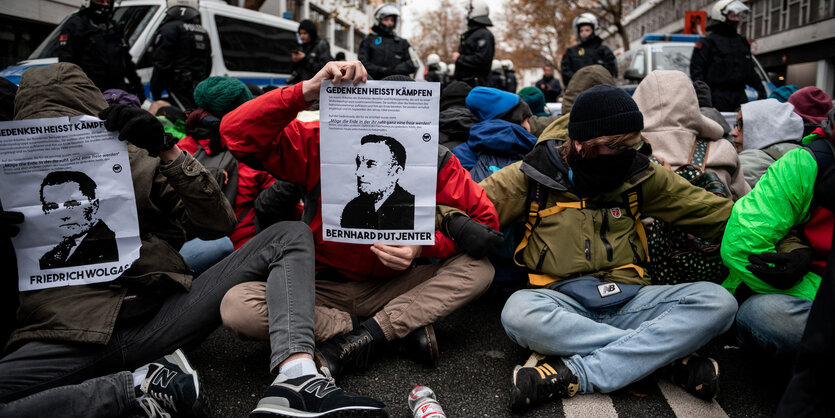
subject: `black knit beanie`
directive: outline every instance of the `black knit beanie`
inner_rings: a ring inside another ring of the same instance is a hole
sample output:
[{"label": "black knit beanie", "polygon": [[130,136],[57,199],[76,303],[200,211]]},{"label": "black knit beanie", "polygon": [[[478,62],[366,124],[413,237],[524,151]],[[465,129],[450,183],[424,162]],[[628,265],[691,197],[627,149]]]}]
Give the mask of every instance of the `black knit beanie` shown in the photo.
[{"label": "black knit beanie", "polygon": [[568,128],[570,138],[576,141],[585,141],[604,136],[623,134],[643,130],[643,118],[635,101],[622,89],[608,85],[597,85],[581,93],[576,99],[570,113]]}]

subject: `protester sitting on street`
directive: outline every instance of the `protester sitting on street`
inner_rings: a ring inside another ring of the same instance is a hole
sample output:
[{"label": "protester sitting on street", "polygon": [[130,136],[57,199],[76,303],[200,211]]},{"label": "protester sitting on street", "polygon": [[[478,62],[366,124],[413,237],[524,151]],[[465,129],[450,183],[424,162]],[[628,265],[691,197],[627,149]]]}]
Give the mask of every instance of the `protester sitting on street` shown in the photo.
[{"label": "protester sitting on street", "polygon": [[[175,409],[188,416],[200,416],[205,394],[200,392],[196,375],[177,348],[200,341],[218,326],[220,300],[227,289],[232,287],[234,278],[226,275],[193,282],[187,267],[175,249],[185,241],[184,232],[207,239],[218,238],[231,232],[235,219],[231,207],[223,198],[215,181],[201,165],[177,147],[174,138],[164,134],[160,122],[146,111],[121,105],[108,108],[101,93],[78,66],[66,63],[28,69],[21,78],[15,116],[17,120],[99,114],[108,129],[119,130],[119,138],[127,142],[142,241],[141,256],[115,281],[102,285],[76,285],[21,292],[20,297],[19,326],[11,336],[6,354],[0,361],[0,416],[48,416],[60,410],[63,415],[113,417],[141,407],[149,413]],[[158,377],[166,374],[173,378],[165,388]]]},{"label": "protester sitting on street", "polygon": [[[791,364],[795,361],[798,348],[812,303],[818,291],[831,247],[835,222],[835,138],[832,134],[832,122],[835,112],[831,112],[828,121],[828,132],[821,128],[808,138],[810,142],[807,147],[790,150],[770,165],[751,192],[736,202],[727,226],[721,249],[722,259],[731,271],[722,285],[735,295],[741,303],[736,319],[738,338],[741,346],[753,352]],[[745,146],[754,127],[746,108],[762,102],[776,102],[781,106],[791,106],[772,99],[742,105],[746,129]],[[767,119],[782,115],[769,106],[769,112],[758,113]],[[776,129],[770,122],[761,129]],[[797,132],[800,123],[793,123]]]},{"label": "protester sitting on street", "polygon": [[743,174],[747,183],[753,188],[771,164],[791,150],[800,146],[803,130],[803,123],[801,118],[794,110],[794,106],[789,103],[781,103],[775,99],[766,99],[743,104],[737,115],[737,119],[732,135],[738,152]]},{"label": "protester sitting on street", "polygon": [[463,167],[470,171],[474,181],[480,181],[508,164],[522,159],[531,149],[536,142],[536,138],[529,132],[530,126],[528,122],[532,115],[527,103],[517,95],[494,88],[484,87],[475,87],[469,94],[466,100],[468,109],[476,116],[479,122],[473,125],[467,142],[456,147],[452,151],[459,159]]},{"label": "protester sitting on street", "polygon": [[109,89],[104,91],[103,94],[106,102],[110,105],[122,104],[131,106],[136,108],[140,108],[141,104],[138,98],[134,95],[123,90],[113,88],[115,89]]},{"label": "protester sitting on street", "polygon": [[717,362],[691,353],[730,328],[738,305],[717,283],[697,282],[672,285],[649,285],[650,280],[641,266],[647,262],[647,251],[642,239],[641,216],[651,216],[677,226],[704,239],[720,238],[733,203],[694,186],[678,175],[651,163],[641,150],[646,147],[639,132],[644,128],[642,113],[624,90],[603,84],[580,93],[572,109],[568,127],[569,139],[541,141],[523,160],[501,170],[480,183],[497,208],[502,226],[527,219],[527,231],[515,254],[516,261],[530,269],[529,282],[538,289],[517,290],[507,301],[502,312],[502,323],[508,336],[516,343],[535,352],[524,365],[516,367],[512,374],[511,408],[521,411],[548,400],[595,392],[610,393],[641,379],[669,364],[672,381],[697,396],[710,401],[719,391]]},{"label": "protester sitting on street", "polygon": [[466,105],[466,99],[472,88],[468,84],[461,81],[453,80],[442,90],[440,101],[439,132],[439,144],[449,149],[452,149],[468,140],[470,128],[479,121],[470,111]]},{"label": "protester sitting on street", "polygon": [[187,119],[187,116],[185,112],[177,107],[169,105],[164,101],[157,101],[153,104],[161,103],[166,103],[164,106],[156,107],[152,106],[149,110],[163,125],[165,132],[170,134],[179,140],[183,139],[186,135],[186,130],[185,123]]},{"label": "protester sitting on street", "polygon": [[[219,177],[219,184],[232,205],[238,220],[234,231],[226,240],[230,240],[236,250],[256,234],[254,208],[254,203],[259,194],[276,180],[265,171],[253,169],[245,164],[237,161],[222,143],[219,130],[222,117],[253,97],[250,91],[242,82],[233,78],[216,76],[206,79],[195,87],[195,102],[198,108],[189,115],[186,125],[188,136],[179,142],[178,146],[198,158],[204,160],[204,166]],[[200,241],[197,245],[186,244],[195,256],[205,257],[205,253],[216,245]],[[207,262],[210,266],[227,255]]]},{"label": "protester sitting on street", "polygon": [[651,145],[653,158],[674,171],[690,162],[699,140],[707,141],[704,159],[704,171],[716,174],[730,194],[729,198],[736,200],[751,190],[745,181],[738,156],[732,144],[722,138],[722,126],[703,116],[700,110],[696,93],[688,76],[680,71],[669,71],[655,70],[643,79],[632,96],[644,117],[644,128],[641,133]]},{"label": "protester sitting on street", "polygon": [[787,101],[794,106],[794,110],[803,120],[804,124],[803,137],[807,136],[819,126],[821,122],[825,120],[829,111],[833,108],[833,103],[831,97],[819,88],[814,86],[809,86],[798,90],[791,95]]},{"label": "protester sitting on street", "polygon": [[[482,252],[497,226],[495,211],[483,192],[449,151],[440,146],[436,194],[436,204],[454,207],[471,216],[450,215],[436,233],[434,245],[390,245],[379,243],[365,245],[323,241],[321,198],[311,209],[315,214],[310,225],[313,231],[317,272],[315,330],[321,361],[335,377],[353,370],[362,370],[378,357],[378,350],[388,342],[400,340],[405,350],[424,363],[432,365],[439,355],[432,324],[481,295],[492,281],[493,269]],[[320,182],[319,121],[302,121],[295,116],[319,97],[319,83],[325,79],[358,79],[365,70],[359,62],[331,62],[310,81],[276,90],[244,104],[224,117],[221,124],[221,132],[228,147],[237,157],[251,166],[262,167],[279,179],[303,186],[306,194],[317,196]],[[241,336],[258,339],[267,339],[266,303],[267,289],[264,283],[252,282],[234,288],[225,296],[221,311],[225,325]],[[424,258],[440,259],[436,264],[424,264]],[[472,239],[462,240],[463,233]],[[458,247],[466,252],[456,254]]]}]

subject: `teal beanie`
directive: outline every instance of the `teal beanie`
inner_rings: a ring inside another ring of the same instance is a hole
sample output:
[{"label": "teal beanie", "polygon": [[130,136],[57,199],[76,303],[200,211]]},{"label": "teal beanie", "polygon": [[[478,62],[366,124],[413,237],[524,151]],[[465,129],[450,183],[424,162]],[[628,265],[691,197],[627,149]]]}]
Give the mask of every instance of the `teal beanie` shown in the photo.
[{"label": "teal beanie", "polygon": [[545,97],[542,91],[536,87],[529,86],[522,89],[517,93],[529,106],[533,114],[537,116],[550,116],[550,114],[545,111]]},{"label": "teal beanie", "polygon": [[252,94],[245,84],[239,80],[234,78],[218,76],[213,76],[199,83],[194,90],[194,99],[197,106],[209,112],[218,117],[220,117],[233,110],[245,102],[253,98]]}]

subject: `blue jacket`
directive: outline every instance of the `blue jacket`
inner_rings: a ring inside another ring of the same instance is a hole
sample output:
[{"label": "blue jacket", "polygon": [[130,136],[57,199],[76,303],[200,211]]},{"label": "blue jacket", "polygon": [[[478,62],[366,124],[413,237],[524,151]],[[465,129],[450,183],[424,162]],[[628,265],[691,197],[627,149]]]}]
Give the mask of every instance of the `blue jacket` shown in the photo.
[{"label": "blue jacket", "polygon": [[452,151],[460,161],[463,167],[471,172],[474,181],[479,181],[505,166],[519,160],[532,149],[537,139],[521,126],[504,120],[496,119],[476,123],[471,127],[468,141],[456,147]]}]

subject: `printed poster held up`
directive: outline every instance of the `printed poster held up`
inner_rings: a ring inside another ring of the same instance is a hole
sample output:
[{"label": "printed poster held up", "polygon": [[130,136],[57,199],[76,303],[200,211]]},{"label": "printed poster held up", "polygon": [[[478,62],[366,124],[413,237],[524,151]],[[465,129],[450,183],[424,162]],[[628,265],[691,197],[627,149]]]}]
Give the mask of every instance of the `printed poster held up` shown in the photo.
[{"label": "printed poster held up", "polygon": [[12,239],[16,252],[20,291],[106,282],[116,279],[138,258],[141,244],[135,198],[126,143],[117,139],[116,133],[106,131],[103,121],[91,116],[80,116],[71,119],[66,117],[25,120],[0,123],[0,199],[4,210],[22,212],[25,218],[18,235]]},{"label": "printed poster held up", "polygon": [[440,85],[435,83],[372,81],[355,86],[348,81],[334,86],[329,80],[322,83],[320,98],[320,138],[323,239],[329,241],[371,244],[378,241],[387,244],[413,244],[430,245],[434,243]]}]

